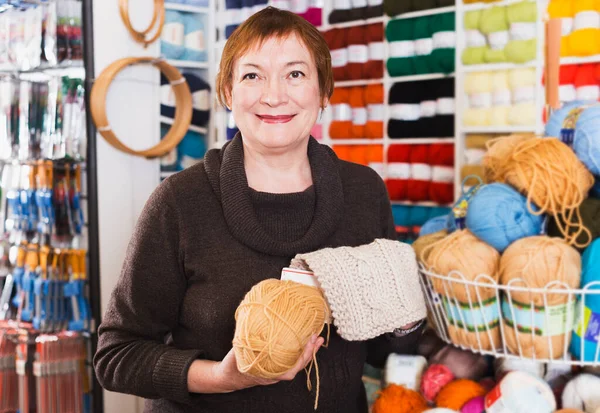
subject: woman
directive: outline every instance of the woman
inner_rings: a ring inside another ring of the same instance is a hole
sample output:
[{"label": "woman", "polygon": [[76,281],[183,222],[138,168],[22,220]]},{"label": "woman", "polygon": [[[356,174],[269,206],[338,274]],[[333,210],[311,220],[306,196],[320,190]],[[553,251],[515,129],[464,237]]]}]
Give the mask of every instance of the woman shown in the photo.
[{"label": "woman", "polygon": [[[266,278],[279,278],[282,270],[296,254],[328,247],[363,245],[377,238],[394,238],[395,231],[385,185],[372,169],[339,160],[332,151],[309,136],[321,108],[326,107],[333,88],[330,53],[320,33],[301,17],[269,7],[246,20],[226,42],[216,86],[219,100],[230,107],[241,133],[220,150],[209,151],[203,162],[167,179],[150,198],[140,218],[129,247],[123,272],[99,329],[99,346],[94,362],[99,381],[107,389],[147,397],[146,412],[275,413],[314,412],[315,393],[307,391],[304,368],[324,341],[314,336],[295,367],[275,381],[261,380],[239,373],[231,346],[235,327],[234,311],[250,288]],[[319,412],[365,413],[368,409],[361,377],[365,361],[380,367],[390,352],[414,352],[422,327],[419,323],[366,342],[347,342],[332,331],[329,346],[316,354],[320,373]]]}]

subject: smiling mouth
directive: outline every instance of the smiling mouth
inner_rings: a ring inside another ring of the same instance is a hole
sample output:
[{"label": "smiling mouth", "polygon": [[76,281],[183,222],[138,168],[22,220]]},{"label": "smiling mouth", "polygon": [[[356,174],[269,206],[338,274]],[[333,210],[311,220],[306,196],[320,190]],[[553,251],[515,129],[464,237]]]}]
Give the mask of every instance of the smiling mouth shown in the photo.
[{"label": "smiling mouth", "polygon": [[279,115],[275,116],[267,115],[256,115],[261,121],[266,123],[273,124],[287,123],[293,119],[295,115]]}]

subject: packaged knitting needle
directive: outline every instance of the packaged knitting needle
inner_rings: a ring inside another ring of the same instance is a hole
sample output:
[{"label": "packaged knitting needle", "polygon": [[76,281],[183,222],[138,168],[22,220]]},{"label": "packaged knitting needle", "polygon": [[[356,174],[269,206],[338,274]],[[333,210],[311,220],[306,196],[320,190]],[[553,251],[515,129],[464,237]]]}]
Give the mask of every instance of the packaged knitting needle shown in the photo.
[{"label": "packaged knitting needle", "polygon": [[57,54],[58,62],[62,62],[71,59],[71,53],[69,49],[69,3],[65,0],[57,0]]},{"label": "packaged knitting needle", "polygon": [[69,8],[69,47],[72,60],[83,60],[83,49],[82,26],[82,3],[77,0],[68,0]]},{"label": "packaged knitting needle", "polygon": [[74,159],[83,159],[81,148],[81,143],[85,138],[85,130],[83,127],[85,124],[85,108],[84,89],[82,80],[78,79],[69,79],[68,97],[65,102],[65,117],[64,130],[65,156]]},{"label": "packaged knitting needle", "polygon": [[51,77],[47,83],[47,89],[46,104],[44,110],[44,119],[42,131],[40,139],[40,158],[45,159],[54,159],[54,143],[56,139],[58,110],[62,107],[58,101],[60,95],[59,91],[60,85],[60,79],[56,77]]},{"label": "packaged knitting needle", "polygon": [[24,27],[25,31],[24,38],[25,38],[26,56],[26,66],[21,68],[26,70],[39,67],[41,62],[42,25],[42,8],[37,4],[31,4],[23,3],[26,4],[25,23]]},{"label": "packaged knitting needle", "polygon": [[12,6],[9,5],[2,1],[0,1],[0,70],[5,70],[10,68],[9,50],[9,46],[10,22],[9,22]]},{"label": "packaged knitting needle", "polygon": [[49,66],[54,66],[58,63],[57,50],[57,6],[56,1],[50,1],[45,3],[41,6],[43,15],[42,26],[41,60]]},{"label": "packaged knitting needle", "polygon": [[19,87],[19,104],[18,139],[18,160],[25,161],[30,159],[30,130],[29,117],[32,88],[31,82],[25,81],[21,81]]},{"label": "packaged knitting needle", "polygon": [[11,114],[14,89],[14,79],[9,77],[0,78],[0,160],[7,160],[12,158],[12,141]]}]

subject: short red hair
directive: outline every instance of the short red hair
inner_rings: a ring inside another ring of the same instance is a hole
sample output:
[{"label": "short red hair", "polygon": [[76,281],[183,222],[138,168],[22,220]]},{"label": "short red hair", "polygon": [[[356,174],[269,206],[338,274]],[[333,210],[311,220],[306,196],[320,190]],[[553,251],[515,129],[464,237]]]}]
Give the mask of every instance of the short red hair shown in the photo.
[{"label": "short red hair", "polygon": [[293,13],[272,7],[268,7],[251,16],[236,29],[229,38],[224,47],[216,80],[216,94],[218,102],[224,106],[228,105],[231,97],[233,73],[235,59],[241,56],[256,45],[260,46],[266,40],[272,37],[283,38],[295,34],[306,46],[314,59],[317,69],[320,93],[323,105],[325,98],[329,99],[333,93],[334,82],[329,48],[322,34],[316,28],[303,18]]}]

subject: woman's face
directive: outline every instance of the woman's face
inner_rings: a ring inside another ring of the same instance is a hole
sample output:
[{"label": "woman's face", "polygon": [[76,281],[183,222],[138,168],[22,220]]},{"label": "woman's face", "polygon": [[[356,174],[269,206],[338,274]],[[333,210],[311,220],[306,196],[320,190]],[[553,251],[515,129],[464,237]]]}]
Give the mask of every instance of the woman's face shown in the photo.
[{"label": "woman's face", "polygon": [[245,143],[261,151],[269,151],[282,152],[306,141],[317,118],[321,104],[317,68],[311,53],[294,34],[286,38],[269,38],[259,47],[255,47],[235,61],[231,97],[231,107],[235,121],[243,136]]}]

